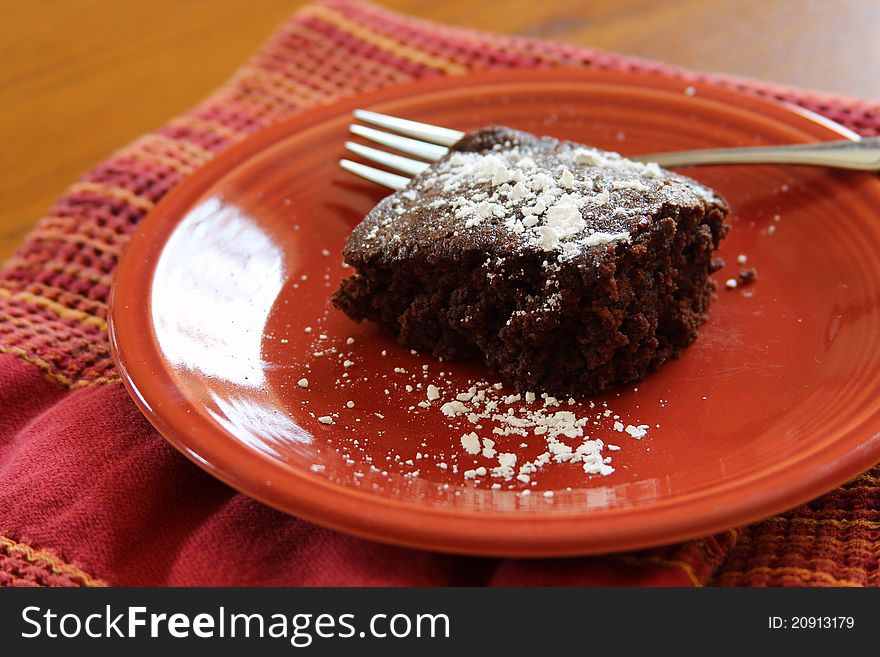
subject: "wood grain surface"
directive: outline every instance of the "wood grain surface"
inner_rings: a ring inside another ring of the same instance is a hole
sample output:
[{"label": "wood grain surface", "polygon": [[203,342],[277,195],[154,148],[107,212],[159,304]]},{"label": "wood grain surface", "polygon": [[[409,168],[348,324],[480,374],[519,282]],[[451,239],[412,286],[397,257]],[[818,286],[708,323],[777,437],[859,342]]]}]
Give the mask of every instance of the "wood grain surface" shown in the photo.
[{"label": "wood grain surface", "polygon": [[[0,0],[0,237],[0,260],[9,255],[31,226],[78,175],[122,145],[191,106],[221,83],[263,40],[273,28],[302,3],[291,0],[40,0],[31,2]],[[488,2],[468,0],[391,0],[380,4],[417,16],[461,26],[570,42],[664,61],[694,69],[732,73],[845,94],[880,98],[880,38],[880,2],[873,0],[567,0]]]}]

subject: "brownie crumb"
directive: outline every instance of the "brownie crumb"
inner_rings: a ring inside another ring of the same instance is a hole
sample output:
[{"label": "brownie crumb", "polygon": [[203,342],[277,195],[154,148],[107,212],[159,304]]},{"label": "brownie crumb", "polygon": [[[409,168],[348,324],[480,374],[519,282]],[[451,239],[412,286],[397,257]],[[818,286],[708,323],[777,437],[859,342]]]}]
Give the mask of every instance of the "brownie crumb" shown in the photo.
[{"label": "brownie crumb", "polygon": [[738,281],[741,286],[749,285],[754,282],[757,278],[757,270],[754,268],[748,268],[740,271],[738,275]]}]

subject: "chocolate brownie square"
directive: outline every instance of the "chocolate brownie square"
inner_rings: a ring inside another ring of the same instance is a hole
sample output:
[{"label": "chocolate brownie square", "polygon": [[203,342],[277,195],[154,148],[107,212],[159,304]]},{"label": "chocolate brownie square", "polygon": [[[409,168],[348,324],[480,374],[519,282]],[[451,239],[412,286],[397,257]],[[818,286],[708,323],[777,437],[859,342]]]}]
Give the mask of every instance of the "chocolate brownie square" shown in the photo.
[{"label": "chocolate brownie square", "polygon": [[579,144],[493,126],[468,134],[445,155],[401,190],[382,200],[354,230],[344,245],[344,260],[357,271],[334,293],[333,304],[353,319],[374,321],[391,331],[403,347],[430,352],[444,359],[479,358],[517,390],[579,396],[640,379],[694,342],[714,293],[711,274],[719,265],[714,253],[726,232],[727,204],[717,193],[686,177]]}]

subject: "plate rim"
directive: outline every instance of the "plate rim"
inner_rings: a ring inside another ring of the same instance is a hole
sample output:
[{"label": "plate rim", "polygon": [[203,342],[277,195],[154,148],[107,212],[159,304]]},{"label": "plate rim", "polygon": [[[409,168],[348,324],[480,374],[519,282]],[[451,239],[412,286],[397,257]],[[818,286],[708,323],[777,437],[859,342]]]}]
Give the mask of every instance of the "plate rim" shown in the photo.
[{"label": "plate rim", "polygon": [[[154,365],[162,360],[157,349],[149,376],[136,374],[130,364],[150,365],[151,323],[139,326],[122,307],[140,295],[144,307],[135,309],[149,317],[149,295],[154,267],[167,237],[184,214],[173,211],[187,207],[224,174],[301,128],[348,113],[356,106],[367,106],[466,85],[475,87],[515,83],[562,83],[648,87],[665,92],[680,92],[692,85],[699,96],[753,112],[770,113],[790,127],[807,128],[830,137],[858,138],[857,134],[825,117],[795,105],[770,100],[702,82],[633,72],[541,68],[483,72],[423,80],[350,96],[302,112],[271,125],[228,147],[175,186],[137,226],[117,265],[109,297],[108,330],[112,357],[127,391],[160,435],[197,465],[236,490],[285,513],[358,536],[387,543],[445,552],[494,556],[570,556],[623,551],[673,543],[754,522],[811,500],[857,476],[880,460],[880,432],[862,439],[857,450],[779,490],[764,491],[760,499],[736,499],[736,491],[744,483],[705,495],[697,492],[651,504],[611,509],[521,517],[517,514],[452,510],[382,497],[336,484],[316,475],[281,463],[230,439],[213,450],[194,449],[192,432],[179,427],[173,418],[177,411],[157,402],[165,385],[175,386],[166,369]],[[232,464],[222,453],[228,450],[264,462],[303,488],[298,495],[260,482]],[[680,506],[692,506],[702,498],[726,513],[704,512],[671,522],[651,515],[669,516]],[[385,516],[366,519],[365,505],[396,509],[391,519]],[[223,431],[198,413],[189,418],[215,434]],[[488,536],[483,524],[491,516],[493,525],[503,524],[506,531]],[[616,523],[615,531],[589,532],[597,522]],[[792,465],[759,474],[761,479],[773,478]],[[418,520],[428,514],[443,527],[428,526]],[[542,524],[540,534],[522,530],[537,523]],[[164,376],[168,381],[160,386],[158,379]],[[719,504],[726,496],[728,505]]]}]

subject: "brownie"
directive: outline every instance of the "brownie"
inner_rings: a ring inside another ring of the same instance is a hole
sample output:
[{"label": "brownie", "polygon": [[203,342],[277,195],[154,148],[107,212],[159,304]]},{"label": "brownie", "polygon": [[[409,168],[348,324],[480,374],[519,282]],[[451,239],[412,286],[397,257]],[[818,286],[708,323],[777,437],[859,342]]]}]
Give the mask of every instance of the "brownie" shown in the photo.
[{"label": "brownie", "polygon": [[357,274],[343,282],[333,298],[334,305],[355,320],[371,320],[392,332],[403,347],[429,352],[444,359],[479,358],[517,390],[576,396],[602,391],[611,385],[635,382],[694,342],[714,293],[710,275],[720,264],[712,255],[726,232],[727,203],[713,191],[684,176],[583,145],[492,126],[466,135],[448,154],[413,179],[406,187],[381,201],[351,233],[342,253]]}]

